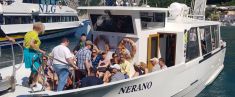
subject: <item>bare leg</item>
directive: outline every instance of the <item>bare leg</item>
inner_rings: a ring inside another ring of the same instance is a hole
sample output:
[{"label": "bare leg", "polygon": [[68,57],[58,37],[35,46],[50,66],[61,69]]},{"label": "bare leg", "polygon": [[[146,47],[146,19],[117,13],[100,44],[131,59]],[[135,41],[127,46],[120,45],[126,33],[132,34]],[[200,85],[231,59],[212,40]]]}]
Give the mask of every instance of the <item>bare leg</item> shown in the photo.
[{"label": "bare leg", "polygon": [[104,83],[108,83],[109,81],[110,76],[111,78],[111,73],[108,71],[106,71],[104,75],[103,81]]}]

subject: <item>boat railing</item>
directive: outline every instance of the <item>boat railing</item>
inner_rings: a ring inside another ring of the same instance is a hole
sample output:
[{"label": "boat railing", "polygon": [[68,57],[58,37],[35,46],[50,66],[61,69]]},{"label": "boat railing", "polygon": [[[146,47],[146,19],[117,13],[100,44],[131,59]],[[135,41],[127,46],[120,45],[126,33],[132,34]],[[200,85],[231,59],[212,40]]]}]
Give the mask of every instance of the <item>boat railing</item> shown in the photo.
[{"label": "boat railing", "polygon": [[[9,50],[7,49],[12,49],[10,50],[11,52],[11,59],[6,58],[8,59],[5,61],[4,62],[3,57],[6,57],[4,56],[0,56],[2,60],[1,59],[0,62],[1,60],[0,65],[4,64],[3,65],[9,66],[10,64],[7,63],[12,63],[12,67],[13,69],[12,73],[10,77],[10,79],[6,80],[7,82],[11,83],[11,86],[10,86],[6,88],[11,88],[12,91],[16,90],[15,89],[15,83],[16,85],[15,79],[16,71],[20,69],[22,65],[23,61],[23,56],[22,54],[22,59],[20,64],[17,68],[16,65],[16,57],[15,50],[16,52],[15,48],[18,46],[23,53],[23,48],[20,44],[16,42],[17,43],[5,42],[1,42],[0,47],[5,46],[10,44],[10,48],[6,47],[8,48],[6,48],[8,52]],[[0,49],[1,55],[2,53],[2,49]],[[7,52],[8,56],[10,53]]]}]

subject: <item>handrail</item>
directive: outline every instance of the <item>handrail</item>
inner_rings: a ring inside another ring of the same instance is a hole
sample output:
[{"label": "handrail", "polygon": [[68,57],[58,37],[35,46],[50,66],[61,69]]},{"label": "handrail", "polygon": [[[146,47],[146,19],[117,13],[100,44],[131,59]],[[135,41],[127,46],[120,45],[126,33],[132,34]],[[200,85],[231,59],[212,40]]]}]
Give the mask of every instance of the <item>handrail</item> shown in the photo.
[{"label": "handrail", "polygon": [[[22,59],[19,67],[17,69],[15,66],[15,70],[18,71],[21,67],[23,65],[24,59],[24,55],[22,54]],[[16,42],[15,44],[17,44],[21,49],[21,50],[23,54],[23,48],[20,44]]]},{"label": "handrail", "polygon": [[15,57],[14,46],[15,44],[19,46],[20,47],[22,52],[23,52],[23,47],[18,43],[17,42],[15,43],[10,42],[6,41],[7,42],[2,42],[0,43],[0,47],[5,46],[10,46],[11,47],[12,59],[12,60],[1,62],[0,63],[0,64],[4,64],[7,63],[12,62],[13,72],[12,72],[10,81],[11,85],[11,91],[14,91],[15,90],[16,82],[15,77],[16,79],[15,75],[16,77],[16,71],[20,69],[22,65],[24,57],[23,59],[23,54],[22,57],[21,63],[19,67],[16,67],[16,62],[15,58],[17,57]]}]

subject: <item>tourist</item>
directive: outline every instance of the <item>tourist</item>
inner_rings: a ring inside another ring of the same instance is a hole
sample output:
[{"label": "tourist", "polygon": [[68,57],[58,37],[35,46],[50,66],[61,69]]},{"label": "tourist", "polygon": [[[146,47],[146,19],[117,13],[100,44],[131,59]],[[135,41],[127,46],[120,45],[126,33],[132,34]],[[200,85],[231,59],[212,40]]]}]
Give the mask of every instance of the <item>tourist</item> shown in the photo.
[{"label": "tourist", "polygon": [[119,64],[119,58],[117,53],[113,53],[112,55],[112,59],[110,59],[111,65],[118,64]]},{"label": "tourist", "polygon": [[91,52],[90,50],[92,46],[92,42],[88,40],[88,41],[85,42],[85,47],[79,50],[76,55],[77,59],[77,65],[79,69],[80,70],[76,71],[76,77],[77,81],[78,81],[87,75],[89,76],[90,75],[90,71],[89,68],[92,67],[91,58]]},{"label": "tourist", "polygon": [[40,46],[41,42],[38,36],[40,34],[44,31],[45,27],[42,23],[38,22],[33,24],[33,31],[30,31],[25,34],[24,39],[24,45],[23,43],[24,49],[23,54],[24,56],[25,68],[29,68],[31,69],[31,73],[29,79],[29,84],[31,88],[36,85],[37,80],[38,76],[38,71],[41,64],[40,61],[39,55],[38,51],[39,52],[43,54],[47,53],[46,52],[40,49]]},{"label": "tourist", "polygon": [[107,53],[105,52],[103,52],[101,53],[102,57],[98,65],[97,70],[100,78],[104,77],[105,72],[108,70],[108,66],[110,66],[110,61],[107,57]]},{"label": "tourist", "polygon": [[90,86],[103,84],[103,81],[99,78],[96,76],[96,70],[95,70],[92,68],[90,68],[90,75],[86,77],[81,80],[81,87],[85,87]]},{"label": "tourist", "polygon": [[159,65],[161,70],[166,69],[167,69],[167,67],[165,63],[165,60],[163,58],[159,58]]},{"label": "tourist", "polygon": [[73,53],[76,54],[77,52],[78,51],[83,48],[85,47],[85,43],[87,39],[87,38],[85,33],[83,33],[80,38],[80,39],[78,43],[73,50]]},{"label": "tourist", "polygon": [[70,51],[68,47],[67,47],[69,44],[69,40],[67,38],[63,38],[60,45],[59,45],[54,48],[53,49],[51,55],[53,58],[53,67],[56,72],[57,76],[58,74],[59,80],[57,88],[57,91],[61,91],[63,90],[66,83],[67,83],[67,79],[69,74],[69,66],[73,67],[76,70],[78,70],[78,68],[74,62],[73,61],[73,56]]},{"label": "tourist", "polygon": [[108,83],[110,80],[112,69],[109,67],[111,66],[115,64],[119,64],[119,59],[117,53],[113,53],[112,55],[112,59],[110,59],[110,66],[109,65],[107,69],[106,70],[106,71],[104,75],[104,78],[103,79],[104,83]]},{"label": "tourist", "polygon": [[56,87],[53,87],[57,84],[55,83],[58,83],[58,78],[54,71],[53,71],[51,59],[50,61],[49,58],[44,56],[43,56],[42,60],[43,59],[42,63],[44,68],[43,71],[44,69],[44,75],[40,74],[39,77],[38,82],[43,85],[44,85],[46,91],[47,90],[52,90]]},{"label": "tourist", "polygon": [[140,64],[135,64],[134,67],[135,70],[134,77],[142,75],[149,73],[148,72],[147,64],[143,63],[145,62],[140,62]]},{"label": "tourist", "polygon": [[150,59],[150,61],[153,67],[152,68],[152,72],[160,70],[159,62],[158,58],[154,57],[155,58]]},{"label": "tourist", "polygon": [[92,51],[92,65],[95,70],[97,69],[95,68],[97,68],[99,63],[102,58],[102,56],[100,55],[98,50],[93,48]]},{"label": "tourist", "polygon": [[4,37],[8,40],[14,43],[15,43],[15,39],[10,37],[5,34],[1,27],[0,28],[0,38],[3,37]]},{"label": "tourist", "polygon": [[109,67],[113,70],[112,71],[111,82],[122,80],[126,78],[124,74],[120,72],[122,71],[120,71],[121,69],[120,65],[116,64],[113,65]]},{"label": "tourist", "polygon": [[131,65],[129,61],[126,60],[128,59],[125,59],[124,55],[120,55],[120,63],[121,71],[125,76],[125,78],[129,78],[130,76],[130,65]]}]

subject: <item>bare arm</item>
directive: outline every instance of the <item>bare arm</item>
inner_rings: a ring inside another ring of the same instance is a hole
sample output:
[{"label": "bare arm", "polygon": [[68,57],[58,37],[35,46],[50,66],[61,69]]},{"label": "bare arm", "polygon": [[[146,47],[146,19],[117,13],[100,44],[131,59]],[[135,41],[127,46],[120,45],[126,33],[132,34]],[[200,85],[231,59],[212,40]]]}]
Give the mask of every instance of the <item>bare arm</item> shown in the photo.
[{"label": "bare arm", "polygon": [[91,65],[89,61],[89,60],[86,59],[85,61],[85,65],[88,70]]},{"label": "bare arm", "polygon": [[12,42],[15,43],[15,39],[8,36],[6,36],[6,40],[7,39]]},{"label": "bare arm", "polygon": [[33,38],[30,42],[30,47],[33,48],[33,49],[38,51],[44,54],[46,53],[46,52],[42,50],[35,45],[35,40]]},{"label": "bare arm", "polygon": [[73,61],[73,60],[72,56],[71,58],[67,58],[66,60],[71,66],[72,67],[76,69],[77,71],[78,68]]}]

